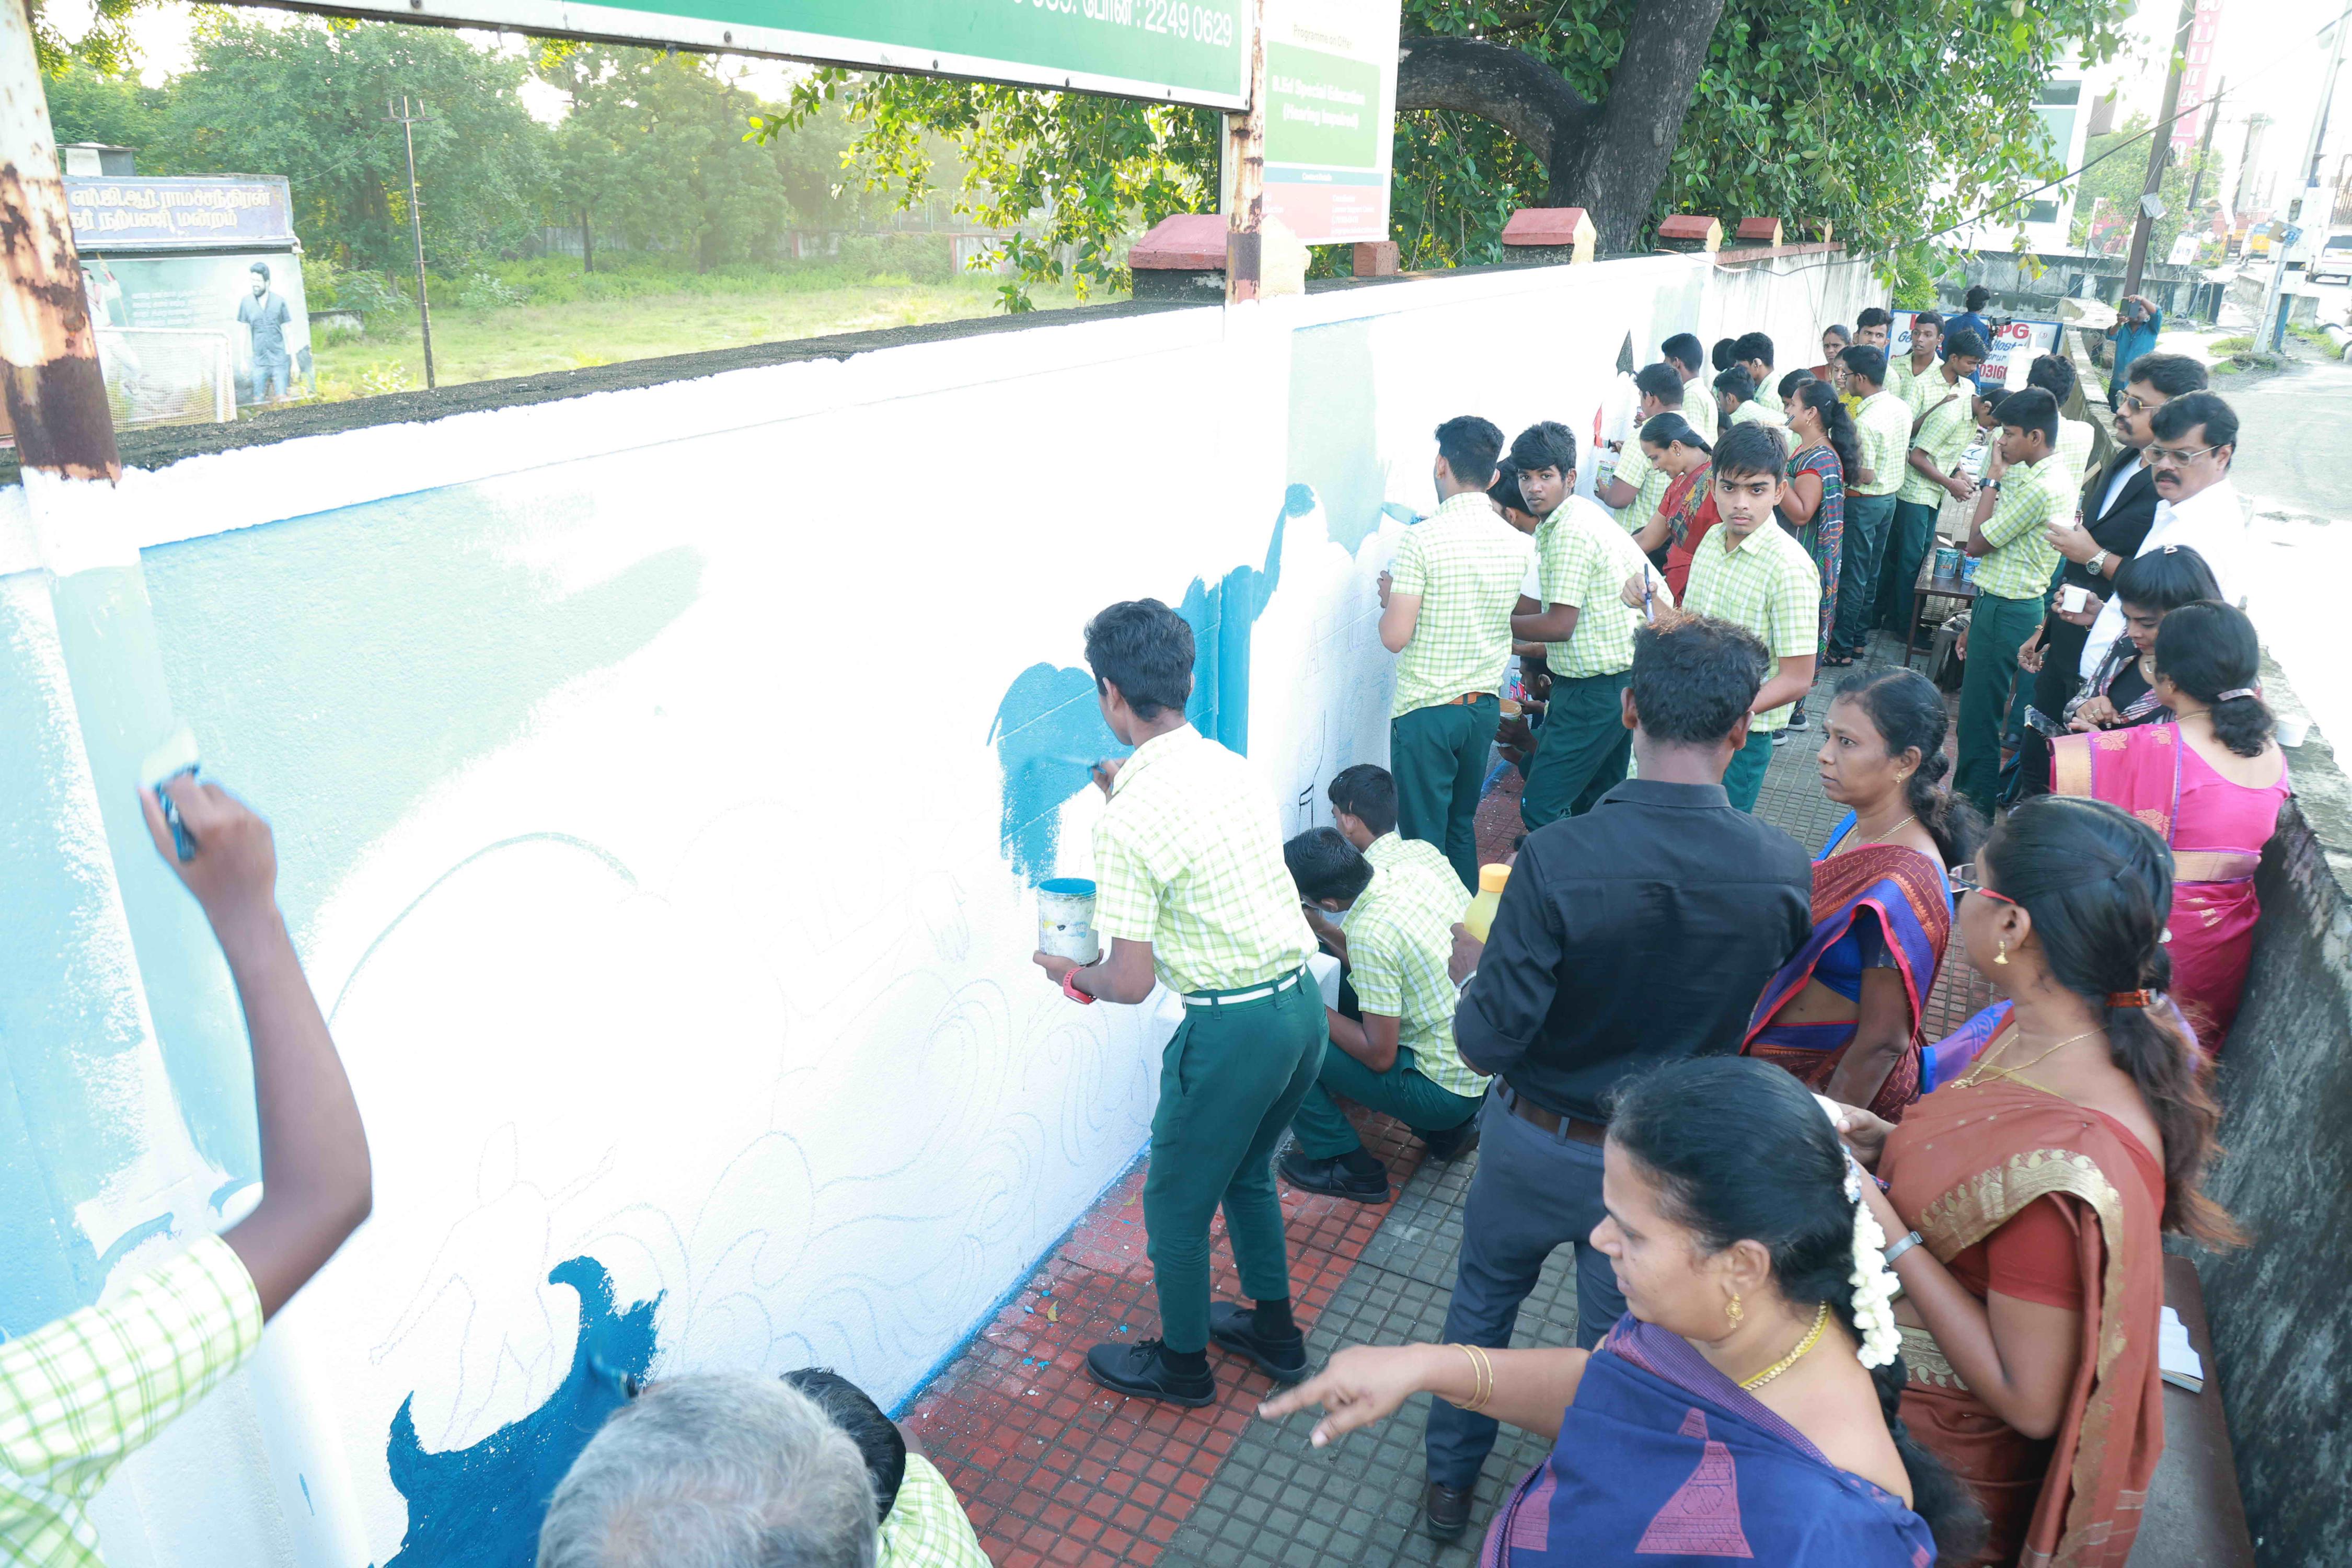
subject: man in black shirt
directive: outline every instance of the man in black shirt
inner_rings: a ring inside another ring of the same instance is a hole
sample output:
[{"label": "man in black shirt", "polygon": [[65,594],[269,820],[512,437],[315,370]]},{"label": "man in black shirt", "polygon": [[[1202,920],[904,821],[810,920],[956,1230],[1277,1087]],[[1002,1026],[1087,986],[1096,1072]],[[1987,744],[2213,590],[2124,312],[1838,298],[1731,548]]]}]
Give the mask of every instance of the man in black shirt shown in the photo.
[{"label": "man in black shirt", "polygon": [[[2121,567],[2135,557],[2153,523],[2158,497],[2141,453],[2153,440],[2152,417],[2169,400],[2206,388],[2208,377],[2202,363],[2184,355],[2148,353],[2134,363],[2113,424],[2118,449],[2111,461],[2091,476],[2084,488],[2077,519],[2053,518],[2047,538],[2064,558],[2058,586],[2082,588],[2089,596],[2079,611],[2065,611],[2054,601],[2038,635],[2021,650],[2020,663],[2032,672],[2031,709],[2051,724],[2059,724],[2064,705],[2083,682],[2080,666],[2086,638]],[[2019,762],[2021,795],[2048,794],[2050,773],[2049,737],[2028,717]]]},{"label": "man in black shirt", "polygon": [[[1610,1261],[1588,1239],[1601,1217],[1602,1145],[1611,1093],[1620,1082],[1664,1061],[1736,1051],[1763,986],[1811,932],[1810,858],[1794,838],[1731,805],[1719,780],[1746,741],[1749,709],[1770,659],[1745,628],[1696,616],[1665,632],[1640,628],[1623,709],[1639,774],[1606,793],[1590,813],[1549,824],[1527,837],[1455,1016],[1456,1046],[1465,1061],[1496,1077],[1482,1118],[1481,1156],[1465,1207],[1459,1268],[1443,1338],[1449,1342],[1507,1346],[1519,1307],[1559,1246],[1577,1247],[1580,1345],[1592,1347],[1625,1309]],[[1496,1422],[1442,1402],[1433,1405],[1426,1435],[1428,1529],[1442,1541],[1462,1533],[1477,1474],[1495,1440]],[[1457,936],[1457,967],[1474,944]]]}]

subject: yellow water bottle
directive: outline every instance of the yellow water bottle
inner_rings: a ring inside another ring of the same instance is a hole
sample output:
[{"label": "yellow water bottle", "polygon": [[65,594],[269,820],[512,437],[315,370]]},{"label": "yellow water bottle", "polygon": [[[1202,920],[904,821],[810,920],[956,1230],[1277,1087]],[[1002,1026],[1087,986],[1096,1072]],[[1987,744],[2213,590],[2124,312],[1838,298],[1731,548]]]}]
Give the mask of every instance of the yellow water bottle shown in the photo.
[{"label": "yellow water bottle", "polygon": [[1512,869],[1508,864],[1495,863],[1482,866],[1479,871],[1479,890],[1470,901],[1464,917],[1464,922],[1472,937],[1482,943],[1486,942],[1504,889]]}]

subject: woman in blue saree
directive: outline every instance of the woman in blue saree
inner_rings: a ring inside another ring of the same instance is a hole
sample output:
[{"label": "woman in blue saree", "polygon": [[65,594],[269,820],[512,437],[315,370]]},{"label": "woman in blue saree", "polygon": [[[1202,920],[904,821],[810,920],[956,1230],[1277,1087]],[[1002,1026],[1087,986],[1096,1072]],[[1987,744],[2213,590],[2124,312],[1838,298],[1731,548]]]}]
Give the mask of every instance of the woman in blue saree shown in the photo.
[{"label": "woman in blue saree", "polygon": [[1595,1351],[1424,1345],[1345,1348],[1318,1376],[1260,1406],[1268,1419],[1320,1405],[1312,1447],[1391,1414],[1421,1391],[1555,1439],[1551,1456],[1517,1485],[1488,1528],[1481,1568],[1579,1568],[1591,1563],[1773,1563],[1779,1568],[1909,1568],[1967,1561],[1982,1537],[1982,1518],[1966,1489],[1908,1436],[1895,1414],[1904,1381],[1878,1225],[1859,1204],[1860,1178],[1819,1102],[1782,1070],[1738,1058],[1675,1062],[1621,1093],[1604,1145],[1604,1217],[1592,1240],[1611,1259],[1630,1310]]},{"label": "woman in blue saree", "polygon": [[1949,721],[1941,692],[1925,676],[1906,668],[1851,675],[1841,683],[1824,721],[1819,766],[1825,795],[1850,807],[1813,865],[1813,933],[1768,984],[1752,1016],[1741,1050],[1786,1069],[1814,1091],[1895,1122],[1921,1091],[1920,1059],[1926,1007],[1948,943],[1952,902],[1946,868],[1967,862],[1983,830],[1973,808],[1942,784],[1949,764],[1942,751]]}]

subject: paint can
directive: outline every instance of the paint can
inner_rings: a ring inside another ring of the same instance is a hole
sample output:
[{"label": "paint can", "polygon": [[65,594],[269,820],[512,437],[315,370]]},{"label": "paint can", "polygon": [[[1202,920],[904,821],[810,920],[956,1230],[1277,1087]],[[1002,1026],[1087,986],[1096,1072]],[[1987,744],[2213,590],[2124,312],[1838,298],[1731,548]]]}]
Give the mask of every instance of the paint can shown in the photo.
[{"label": "paint can", "polygon": [[1092,879],[1065,878],[1047,880],[1038,888],[1039,947],[1043,952],[1086,964],[1095,963],[1100,956],[1099,942],[1094,924],[1097,886]]},{"label": "paint can", "polygon": [[1936,552],[1934,573],[1936,578],[1948,580],[1959,577],[1961,572],[1962,552],[1956,546],[1940,546]]},{"label": "paint can", "polygon": [[1979,558],[1971,556],[1963,556],[1960,568],[1960,578],[1965,583],[1973,584],[1979,564]]}]

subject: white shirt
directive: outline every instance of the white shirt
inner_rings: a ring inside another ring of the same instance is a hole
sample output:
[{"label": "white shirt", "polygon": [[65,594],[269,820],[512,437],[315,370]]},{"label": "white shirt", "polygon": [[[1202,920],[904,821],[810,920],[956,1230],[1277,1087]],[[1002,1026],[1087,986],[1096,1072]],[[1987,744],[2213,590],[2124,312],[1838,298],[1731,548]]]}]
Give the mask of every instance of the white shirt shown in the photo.
[{"label": "white shirt", "polygon": [[[2195,549],[2211,570],[2226,604],[2239,605],[2245,593],[2247,531],[2245,508],[2233,484],[2226,476],[2204,490],[2178,503],[2159,500],[2148,533],[2136,553],[2143,556],[2168,544]],[[2090,630],[2079,668],[2084,679],[2088,680],[2125,626],[2119,600],[2111,593]]]},{"label": "white shirt", "polygon": [[2101,503],[2097,517],[2102,520],[2114,510],[2123,490],[2134,477],[2141,471],[2143,465],[2142,455],[2137,450],[2133,450],[2129,458],[2115,474]]}]

